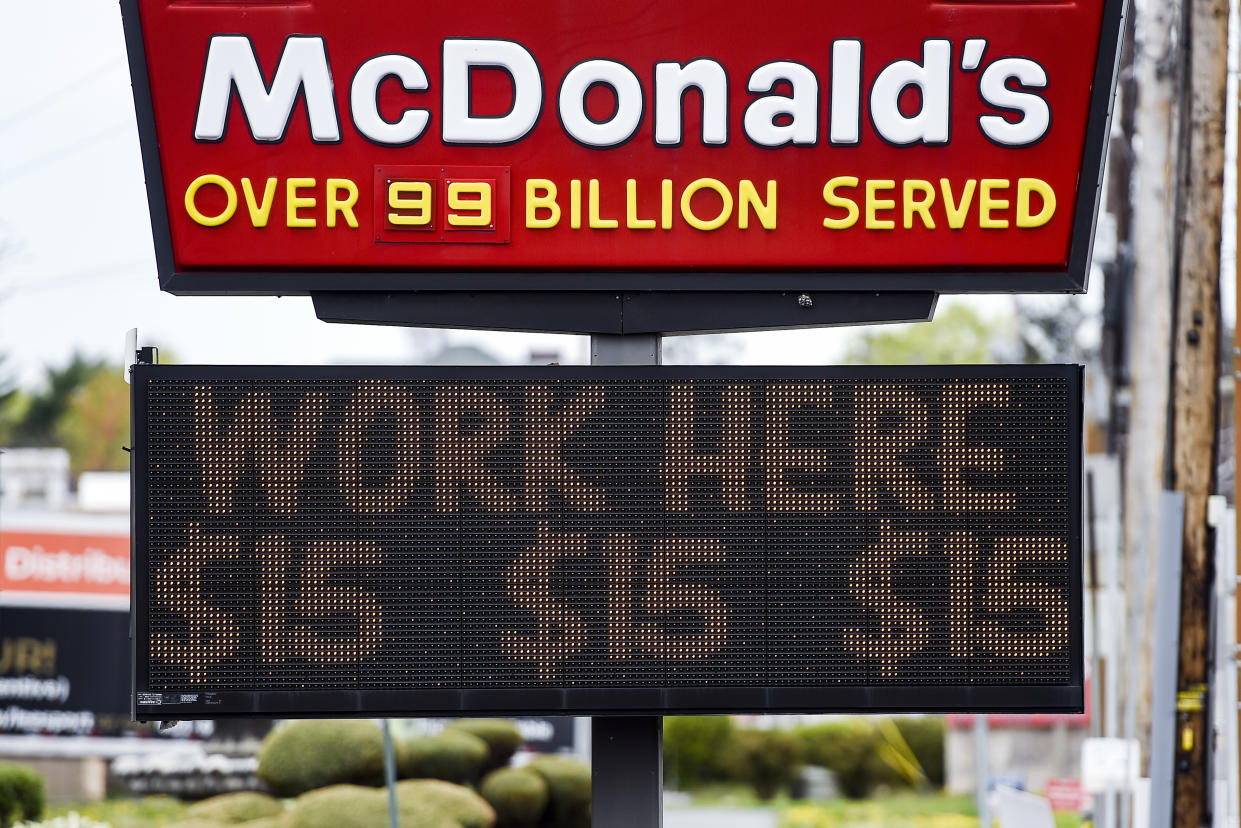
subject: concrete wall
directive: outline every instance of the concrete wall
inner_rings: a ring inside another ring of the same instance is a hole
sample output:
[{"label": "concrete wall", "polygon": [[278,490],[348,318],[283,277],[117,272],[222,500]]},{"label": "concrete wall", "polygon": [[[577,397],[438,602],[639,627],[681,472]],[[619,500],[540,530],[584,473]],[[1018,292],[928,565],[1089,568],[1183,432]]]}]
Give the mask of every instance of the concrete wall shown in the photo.
[{"label": "concrete wall", "polygon": [[44,777],[47,785],[48,802],[81,802],[102,800],[106,795],[107,761],[99,757],[70,758],[66,757],[30,757],[22,756],[9,758],[0,757],[0,761],[11,762],[33,768]]},{"label": "concrete wall", "polygon": [[[1001,777],[1006,780],[1021,781],[1024,789],[1038,793],[1043,792],[1049,779],[1080,776],[1081,745],[1088,734],[1086,728],[1072,728],[1060,725],[1049,728],[998,728],[989,730],[989,767],[991,778]],[[972,729],[949,728],[945,742],[946,786],[950,792],[965,794],[974,792],[975,774],[974,738]]]}]

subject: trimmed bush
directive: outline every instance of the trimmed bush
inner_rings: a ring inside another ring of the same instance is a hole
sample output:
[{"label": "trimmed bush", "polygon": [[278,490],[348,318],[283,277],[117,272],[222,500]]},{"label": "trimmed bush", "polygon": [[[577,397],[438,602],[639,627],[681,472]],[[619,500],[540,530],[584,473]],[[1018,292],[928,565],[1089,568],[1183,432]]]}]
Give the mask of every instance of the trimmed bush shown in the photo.
[{"label": "trimmed bush", "polygon": [[[284,828],[388,828],[388,807],[386,791],[352,785],[334,785],[310,792],[298,798],[283,821]],[[401,828],[461,828],[460,823],[429,805],[410,802],[398,805],[398,823]]]},{"label": "trimmed bush", "polygon": [[943,718],[939,716],[909,717],[894,718],[894,723],[925,773],[930,786],[937,789],[943,788],[945,780],[945,726]]},{"label": "trimmed bush", "polygon": [[804,754],[802,742],[798,737],[787,731],[738,730],[724,752],[724,763],[731,777],[752,787],[759,798],[765,800],[773,799],[781,789],[786,788],[799,778]]},{"label": "trimmed bush", "polygon": [[462,784],[472,783],[479,775],[488,757],[487,744],[481,739],[462,730],[448,729],[437,735],[413,737],[399,744],[397,751],[397,770],[400,778],[437,779]]},{"label": "trimmed bush", "polygon": [[542,777],[548,786],[549,803],[544,822],[554,828],[591,828],[591,772],[589,766],[579,761],[560,756],[542,756],[532,761],[527,767]]},{"label": "trimmed bush", "polygon": [[186,810],[187,817],[211,820],[221,823],[241,823],[281,815],[284,809],[279,800],[261,793],[253,792],[239,792],[219,795],[195,803]]},{"label": "trimmed bush", "polygon": [[453,722],[449,727],[475,736],[485,742],[489,752],[487,760],[481,770],[482,774],[506,766],[523,742],[520,731],[512,721],[503,719],[461,719]]},{"label": "trimmed bush", "polygon": [[669,785],[685,791],[708,782],[719,781],[726,778],[721,758],[735,730],[732,719],[726,716],[680,716],[664,718],[664,776]]},{"label": "trimmed bush", "polygon": [[870,722],[862,719],[845,719],[804,727],[797,733],[805,749],[805,759],[810,764],[825,767],[834,774],[841,793],[851,799],[864,799],[881,782],[894,782],[894,773],[884,765],[878,756],[878,735]]},{"label": "trimmed bush", "polygon": [[285,817],[283,813],[281,815],[266,817],[236,824],[235,828],[284,828],[285,824]]},{"label": "trimmed bush", "polygon": [[428,806],[456,820],[464,828],[493,828],[496,822],[496,813],[486,800],[468,788],[441,780],[429,779],[400,781],[396,786],[398,808],[404,809],[408,803],[414,807]]},{"label": "trimmed bush", "polygon": [[277,796],[290,797],[327,785],[346,784],[380,785],[383,780],[383,744],[381,730],[370,722],[358,720],[305,720],[291,723],[271,732],[261,745],[258,756],[258,776],[269,785]]},{"label": "trimmed bush", "polygon": [[40,820],[46,806],[46,787],[42,776],[31,768],[20,765],[0,764],[0,828],[8,828],[15,820],[28,821]]},{"label": "trimmed bush", "polygon": [[496,811],[498,828],[533,828],[539,824],[547,808],[549,800],[548,785],[538,773],[528,769],[502,768],[491,773],[484,778],[479,787],[480,794]]}]

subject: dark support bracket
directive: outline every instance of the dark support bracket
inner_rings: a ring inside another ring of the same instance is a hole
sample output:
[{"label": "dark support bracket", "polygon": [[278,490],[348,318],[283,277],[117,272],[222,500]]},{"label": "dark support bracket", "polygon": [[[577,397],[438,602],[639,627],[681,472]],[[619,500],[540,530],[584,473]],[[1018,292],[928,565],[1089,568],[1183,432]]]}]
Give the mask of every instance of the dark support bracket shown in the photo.
[{"label": "dark support bracket", "polygon": [[421,327],[446,327],[590,334],[678,334],[785,329],[895,322],[929,321],[933,316],[938,295],[932,292],[586,292],[551,294],[529,291],[497,293],[441,292],[316,292],[311,294],[316,314],[322,321]]},{"label": "dark support bracket", "polygon": [[630,717],[593,717],[592,725],[592,828],[662,828],[662,716],[634,716]]}]

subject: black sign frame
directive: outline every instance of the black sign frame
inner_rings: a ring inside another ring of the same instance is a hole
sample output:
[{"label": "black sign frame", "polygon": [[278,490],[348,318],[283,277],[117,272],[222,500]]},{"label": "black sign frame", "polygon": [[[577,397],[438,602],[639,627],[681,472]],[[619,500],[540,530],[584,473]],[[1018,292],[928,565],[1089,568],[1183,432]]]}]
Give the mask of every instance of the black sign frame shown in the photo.
[{"label": "black sign frame", "polygon": [[[134,575],[131,594],[133,717],[139,721],[234,717],[343,717],[507,715],[624,715],[927,712],[1081,713],[1084,708],[1083,590],[1082,577],[1082,368],[1074,365],[1028,366],[872,366],[822,367],[694,366],[543,367],[539,368],[348,366],[163,366],[140,364],[133,368],[132,387],[134,437],[131,455]],[[181,692],[151,691],[145,679],[149,665],[143,643],[149,640],[148,528],[147,439],[142,425],[148,418],[146,391],[151,379],[223,380],[300,379],[370,379],[487,380],[499,377],[512,380],[727,379],[781,378],[830,380],[939,379],[985,380],[1051,378],[1068,380],[1068,507],[1070,516],[1068,621],[1070,681],[1058,684],[948,684],[789,686],[557,687],[484,687],[457,689],[221,690],[186,688]]]}]

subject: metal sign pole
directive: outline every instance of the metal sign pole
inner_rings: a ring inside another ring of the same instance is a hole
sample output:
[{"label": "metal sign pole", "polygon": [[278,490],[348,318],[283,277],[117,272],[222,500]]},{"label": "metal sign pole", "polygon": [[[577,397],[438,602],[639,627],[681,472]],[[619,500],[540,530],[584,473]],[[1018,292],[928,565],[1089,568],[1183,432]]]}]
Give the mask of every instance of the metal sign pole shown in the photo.
[{"label": "metal sign pole", "polygon": [[[592,828],[662,828],[662,716],[638,716],[633,717],[593,717],[592,722],[591,749],[592,761]],[[591,337],[591,365],[658,365],[662,362],[661,337],[657,334],[644,335],[597,335]]]}]

